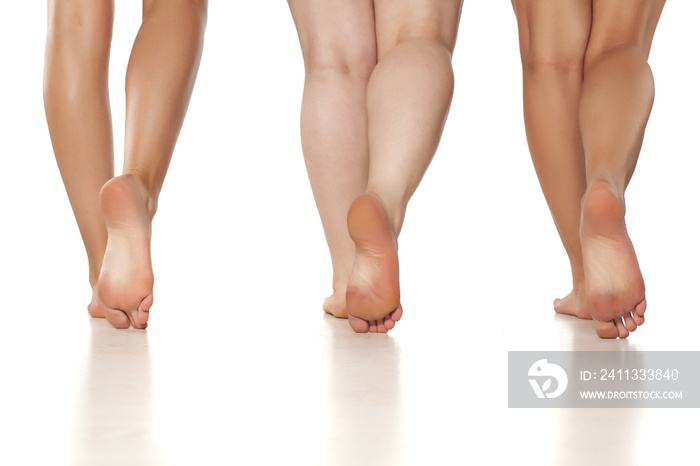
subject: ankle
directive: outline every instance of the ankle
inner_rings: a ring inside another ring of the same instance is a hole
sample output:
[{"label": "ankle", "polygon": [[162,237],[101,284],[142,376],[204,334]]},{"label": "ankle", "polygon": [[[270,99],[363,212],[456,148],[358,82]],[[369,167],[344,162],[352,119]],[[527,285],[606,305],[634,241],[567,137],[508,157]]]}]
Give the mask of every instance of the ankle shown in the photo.
[{"label": "ankle", "polygon": [[137,185],[142,198],[145,202],[147,211],[152,221],[156,213],[158,205],[158,195],[159,193],[153,185],[154,184],[149,177],[135,170],[124,171],[123,176],[127,177]]},{"label": "ankle", "polygon": [[590,177],[587,184],[587,188],[582,199],[582,206],[588,197],[589,193],[597,190],[606,189],[613,193],[624,207],[625,202],[624,195],[625,187],[624,189],[624,184],[619,183],[608,177],[600,176]]},{"label": "ankle", "polygon": [[348,280],[347,277],[343,280],[335,280],[335,278],[332,285],[333,293],[334,294],[340,294],[344,295],[347,289],[348,284]]},{"label": "ankle", "polygon": [[572,281],[572,289],[574,293],[574,294],[579,295],[583,294],[585,291],[585,282],[581,276],[581,278],[575,277]]},{"label": "ankle", "polygon": [[89,276],[89,280],[90,286],[94,288],[97,284],[99,277],[101,269],[102,263],[102,258],[104,254],[104,249],[102,249],[100,257],[100,261],[96,260],[97,254],[88,254]]}]

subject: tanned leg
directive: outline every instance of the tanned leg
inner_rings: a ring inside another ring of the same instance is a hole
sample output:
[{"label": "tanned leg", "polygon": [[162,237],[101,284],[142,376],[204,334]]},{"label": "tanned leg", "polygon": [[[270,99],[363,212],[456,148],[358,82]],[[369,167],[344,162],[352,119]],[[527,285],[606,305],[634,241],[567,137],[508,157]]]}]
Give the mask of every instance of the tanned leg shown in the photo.
[{"label": "tanned leg", "polygon": [[571,263],[574,288],[568,296],[555,302],[555,311],[594,320],[598,335],[605,338],[625,337],[643,323],[646,306],[643,280],[624,222],[624,191],[633,173],[653,99],[653,80],[646,60],[655,28],[663,6],[663,0],[606,1],[576,0],[564,2],[549,2],[537,0],[514,0],[513,5],[518,19],[523,66],[525,119],[531,153],[543,190]]},{"label": "tanned leg", "polygon": [[578,116],[583,73],[583,63],[591,26],[591,0],[570,0],[558,2],[526,0],[514,0],[513,5],[518,22],[521,56],[523,67],[523,91],[525,126],[531,155],[543,192],[571,265],[573,288],[566,297],[554,301],[555,312],[590,319],[585,293],[585,281],[579,232],[581,212],[581,200],[586,188],[584,149],[580,134]]},{"label": "tanned leg", "polygon": [[97,285],[107,241],[107,232],[99,204],[99,192],[103,185],[114,176],[112,128],[108,90],[108,70],[114,6],[112,0],[76,0],[72,1],[48,0],[48,29],[46,45],[44,85],[44,98],[47,121],[58,166],[88,255],[89,279],[93,294],[88,310],[93,317],[105,317],[105,309],[97,294]]},{"label": "tanned leg", "polygon": [[207,10],[207,0],[143,0],[143,21],[134,44],[128,67],[126,82],[126,129],[124,173],[105,184],[101,191],[100,202],[108,232],[108,240],[103,265],[98,284],[98,292],[107,309],[106,317],[116,328],[146,327],[150,308],[153,302],[153,274],[150,255],[151,223],[156,211],[159,195],[186,112],[192,92],[201,57]]},{"label": "tanned leg", "polygon": [[586,281],[586,291],[589,308],[599,336],[608,338],[625,337],[643,322],[646,305],[644,281],[626,227],[624,218],[625,210],[624,192],[632,176],[641,148],[645,127],[653,104],[654,92],[653,76],[647,61],[654,32],[664,5],[665,0],[593,0],[593,25],[586,55],[580,109],[580,123],[586,158],[587,190],[583,199],[580,231]]}]

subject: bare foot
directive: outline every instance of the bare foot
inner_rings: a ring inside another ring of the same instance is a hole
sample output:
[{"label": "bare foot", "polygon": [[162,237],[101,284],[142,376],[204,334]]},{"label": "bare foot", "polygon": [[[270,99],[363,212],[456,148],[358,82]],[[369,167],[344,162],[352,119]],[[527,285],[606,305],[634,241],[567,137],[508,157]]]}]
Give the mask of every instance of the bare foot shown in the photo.
[{"label": "bare foot", "polygon": [[394,327],[402,315],[402,309],[400,304],[399,271],[396,238],[388,216],[379,199],[371,194],[364,194],[356,199],[350,207],[348,215],[348,231],[356,246],[355,260],[346,293],[347,311],[351,327],[358,333],[373,332],[384,333]]},{"label": "bare foot", "polygon": [[346,286],[341,287],[334,287],[334,293],[325,299],[323,305],[323,310],[327,313],[339,318],[348,318],[346,302]]},{"label": "bare foot", "polygon": [[90,304],[88,306],[88,310],[91,316],[95,318],[105,318],[105,306],[99,298],[97,290],[97,286],[96,285],[92,287],[93,292]]},{"label": "bare foot", "polygon": [[594,321],[598,336],[605,338],[625,338],[645,321],[643,315],[646,309],[645,288],[643,279],[632,243],[628,235],[624,219],[624,207],[610,184],[604,181],[598,181],[588,189],[582,205],[582,220],[580,233],[583,257],[587,300],[591,316]]},{"label": "bare foot", "polygon": [[115,328],[127,328],[131,325],[136,328],[146,328],[150,309],[153,302],[152,292],[154,279],[152,270],[150,250],[151,224],[151,216],[148,211],[145,190],[133,176],[123,175],[114,178],[105,184],[100,194],[100,201],[108,232],[108,241],[97,288],[100,299],[106,307],[106,318]]},{"label": "bare foot", "polygon": [[586,300],[585,293],[574,288],[567,296],[561,299],[555,299],[553,303],[554,309],[556,313],[570,315],[583,319],[591,319],[591,315]]}]

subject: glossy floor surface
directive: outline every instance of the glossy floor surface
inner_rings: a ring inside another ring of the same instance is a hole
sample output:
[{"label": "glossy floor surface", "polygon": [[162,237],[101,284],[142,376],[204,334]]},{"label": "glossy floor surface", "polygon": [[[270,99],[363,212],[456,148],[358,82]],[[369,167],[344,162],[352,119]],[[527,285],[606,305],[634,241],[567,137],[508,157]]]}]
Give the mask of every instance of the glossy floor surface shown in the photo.
[{"label": "glossy floor surface", "polygon": [[5,322],[0,348],[3,369],[0,465],[163,465],[222,464],[395,465],[460,464],[623,465],[696,464],[697,409],[599,409],[507,409],[507,349],[595,349],[629,351],[647,349],[699,349],[698,343],[670,337],[673,326],[656,322],[651,309],[648,323],[628,341],[601,341],[594,336],[590,323],[552,315],[542,308],[533,318],[510,316],[508,324],[496,303],[450,304],[448,299],[436,299],[436,306],[414,307],[391,335],[354,335],[346,323],[310,309],[301,314],[282,307],[277,297],[245,309],[229,307],[180,295],[182,311],[167,312],[169,304],[161,304],[148,330],[116,330],[99,320],[57,306],[49,319],[17,310]]},{"label": "glossy floor surface", "polygon": [[[515,21],[509,1],[466,2],[454,62],[457,87],[438,155],[409,206],[400,242],[403,319],[389,335],[355,335],[345,322],[322,314],[321,301],[330,291],[330,262],[301,155],[298,125],[304,68],[293,24],[284,2],[212,2],[202,68],[160,201],[153,234],[155,301],[148,330],[119,331],[85,313],[90,294],[84,249],[53,158],[40,96],[46,8],[43,2],[8,2],[0,18],[4,62],[18,67],[0,74],[0,208],[0,465],[132,466],[251,465],[579,465],[697,465],[698,412],[690,409],[508,409],[507,404],[507,356],[509,350],[700,350],[696,321],[700,278],[699,151],[700,101],[697,20],[700,6],[694,2],[667,2],[650,58],[658,91],[638,167],[627,194],[627,220],[647,285],[647,322],[626,341],[599,341],[590,323],[553,314],[550,302],[570,291],[568,265],[529,159],[522,121],[520,69]],[[124,71],[140,18],[140,2],[117,2],[111,81],[117,161],[123,151]]]}]

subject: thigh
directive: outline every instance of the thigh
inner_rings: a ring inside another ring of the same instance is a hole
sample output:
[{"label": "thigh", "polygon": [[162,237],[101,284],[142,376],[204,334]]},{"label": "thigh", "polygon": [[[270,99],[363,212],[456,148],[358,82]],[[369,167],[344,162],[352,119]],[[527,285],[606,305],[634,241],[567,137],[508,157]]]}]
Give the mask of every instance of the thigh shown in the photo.
[{"label": "thigh", "polygon": [[518,25],[521,56],[523,63],[562,65],[577,65],[582,66],[591,30],[592,12],[591,0],[512,0],[514,10]]},{"label": "thigh", "polygon": [[593,0],[593,22],[588,50],[588,54],[595,56],[612,48],[620,46],[631,46],[638,47],[647,59],[648,57],[654,33],[666,0]]},{"label": "thigh", "polygon": [[399,43],[403,41],[418,38],[427,38],[441,41],[450,51],[454,50],[462,5],[462,0],[374,0],[377,41],[378,54],[380,58]]},{"label": "thigh", "polygon": [[357,60],[361,63],[367,61],[368,55],[372,57],[372,61],[376,64],[376,44],[374,18],[374,12],[372,0],[287,0],[297,29],[305,63],[307,68],[321,66],[325,62],[334,62],[341,58],[348,60],[352,63]]}]

